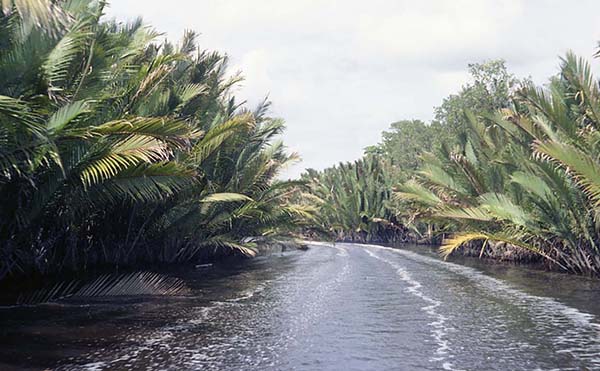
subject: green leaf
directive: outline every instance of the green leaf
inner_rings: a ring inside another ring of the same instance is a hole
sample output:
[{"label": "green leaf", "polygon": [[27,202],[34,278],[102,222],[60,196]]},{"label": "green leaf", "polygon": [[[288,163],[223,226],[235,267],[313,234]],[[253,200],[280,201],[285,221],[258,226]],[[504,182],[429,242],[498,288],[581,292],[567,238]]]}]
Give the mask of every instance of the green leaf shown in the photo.
[{"label": "green leaf", "polygon": [[51,116],[50,117],[47,123],[47,129],[55,133],[62,129],[73,120],[81,115],[90,111],[89,103],[86,101],[76,101],[64,105]]},{"label": "green leaf", "polygon": [[252,201],[252,198],[242,194],[236,193],[213,193],[203,198],[200,202],[205,203],[229,202],[239,202]]},{"label": "green leaf", "polygon": [[592,201],[595,207],[600,207],[600,164],[594,159],[586,153],[570,144],[547,141],[545,142],[537,142],[535,145],[535,152],[542,158],[551,161],[566,170],[574,179],[584,192]]}]

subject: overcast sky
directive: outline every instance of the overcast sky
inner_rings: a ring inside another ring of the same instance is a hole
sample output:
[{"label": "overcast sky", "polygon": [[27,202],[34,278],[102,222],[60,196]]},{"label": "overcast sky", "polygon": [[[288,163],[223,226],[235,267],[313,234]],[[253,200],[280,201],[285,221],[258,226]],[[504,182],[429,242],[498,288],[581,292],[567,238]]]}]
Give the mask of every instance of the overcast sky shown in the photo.
[{"label": "overcast sky", "polygon": [[178,39],[185,28],[201,32],[201,48],[220,50],[231,56],[231,70],[242,70],[246,80],[235,94],[254,105],[267,94],[273,102],[273,115],[284,118],[288,126],[283,139],[291,149],[301,154],[303,162],[288,171],[288,176],[296,176],[306,167],[321,169],[341,161],[351,161],[361,156],[364,147],[378,142],[382,131],[395,121],[414,118],[431,120],[434,106],[439,105],[444,97],[459,90],[468,79],[467,64],[497,58],[505,59],[510,70],[519,77],[530,76],[539,84],[557,71],[560,56],[570,49],[590,60],[600,38],[600,0],[553,1],[549,0],[410,0],[331,1],[323,0],[126,0],[112,0],[107,14],[122,21],[139,16],[172,39]]}]

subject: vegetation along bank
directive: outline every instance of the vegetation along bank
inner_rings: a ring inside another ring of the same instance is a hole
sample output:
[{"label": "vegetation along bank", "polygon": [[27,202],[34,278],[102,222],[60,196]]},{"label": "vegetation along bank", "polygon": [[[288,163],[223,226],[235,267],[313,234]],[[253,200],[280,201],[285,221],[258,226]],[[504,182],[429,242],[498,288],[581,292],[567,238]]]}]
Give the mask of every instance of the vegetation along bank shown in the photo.
[{"label": "vegetation along bank", "polygon": [[4,8],[0,18],[0,238],[0,279],[88,270],[92,267],[117,267],[194,262],[208,256],[237,254],[254,256],[257,244],[247,237],[284,235],[310,222],[315,210],[311,206],[294,204],[289,196],[302,182],[278,180],[279,171],[298,158],[277,138],[285,128],[282,120],[268,116],[268,101],[252,109],[235,99],[231,89],[243,79],[227,73],[227,56],[219,52],[198,49],[197,34],[188,30],[177,44],[165,41],[157,31],[138,20],[124,24],[102,18],[105,2],[92,1],[65,1],[46,8],[26,5]]},{"label": "vegetation along bank", "polygon": [[508,72],[502,60],[469,65],[472,81],[455,94],[448,97],[435,110],[435,119],[429,124],[415,119],[393,123],[389,132],[384,132],[380,144],[367,148],[363,158],[353,163],[340,165],[321,171],[308,170],[303,176],[319,200],[315,202],[323,211],[318,215],[321,226],[334,232],[338,239],[386,242],[401,240],[442,243],[441,252],[444,257],[456,252],[515,261],[536,261],[556,270],[595,276],[600,273],[600,208],[600,90],[588,62],[569,53],[561,60],[560,72],[540,88],[527,79],[519,80]]},{"label": "vegetation along bank", "polygon": [[594,276],[600,273],[600,177],[600,90],[587,62],[569,53],[561,61],[560,72],[541,87],[512,75],[500,59],[469,65],[471,81],[436,107],[434,121],[406,120],[393,123],[379,144],[366,148],[363,158],[319,171],[309,168],[299,180],[280,180],[281,170],[298,159],[279,139],[285,123],[269,115],[269,102],[251,108],[236,99],[231,90],[243,79],[228,72],[226,54],[200,49],[194,32],[188,30],[177,44],[164,40],[160,33],[138,20],[124,24],[102,18],[105,2],[80,0],[53,3],[47,7],[33,7],[34,2],[6,2],[0,17],[0,279],[84,271],[97,267],[115,268],[159,264],[186,264],[226,255],[252,256],[269,240],[300,236],[359,242],[397,243],[402,242],[440,243],[445,256],[456,252],[519,261],[537,261],[557,270]]}]

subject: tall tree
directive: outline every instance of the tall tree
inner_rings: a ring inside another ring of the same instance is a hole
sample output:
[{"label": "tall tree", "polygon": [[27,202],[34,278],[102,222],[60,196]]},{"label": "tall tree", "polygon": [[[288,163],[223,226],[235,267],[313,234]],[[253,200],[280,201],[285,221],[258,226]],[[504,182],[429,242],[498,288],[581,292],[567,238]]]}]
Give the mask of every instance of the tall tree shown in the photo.
[{"label": "tall tree", "polygon": [[490,112],[510,107],[512,94],[519,86],[521,82],[513,74],[509,73],[504,60],[492,60],[488,62],[469,64],[468,69],[472,81],[464,85],[458,93],[451,95],[444,99],[441,105],[434,110],[435,116],[435,121],[439,122],[445,130],[446,143],[451,144],[465,139],[465,132],[468,128],[468,124],[465,120],[464,115],[465,109],[474,112]]}]

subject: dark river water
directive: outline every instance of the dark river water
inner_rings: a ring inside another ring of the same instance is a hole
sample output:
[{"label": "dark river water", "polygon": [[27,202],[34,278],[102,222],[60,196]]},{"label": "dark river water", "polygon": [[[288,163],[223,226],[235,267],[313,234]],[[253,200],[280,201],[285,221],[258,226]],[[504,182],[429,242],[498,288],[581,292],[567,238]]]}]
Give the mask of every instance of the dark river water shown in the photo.
[{"label": "dark river water", "polygon": [[89,303],[66,302],[36,306],[0,309],[0,370],[433,370],[600,370],[600,285],[597,281],[506,265],[487,265],[475,260],[444,262],[429,250],[421,248],[392,249],[383,247],[347,244],[318,244],[305,251],[294,251],[258,258],[241,267],[224,270],[215,268],[181,274],[194,293],[185,297],[111,299]]}]

